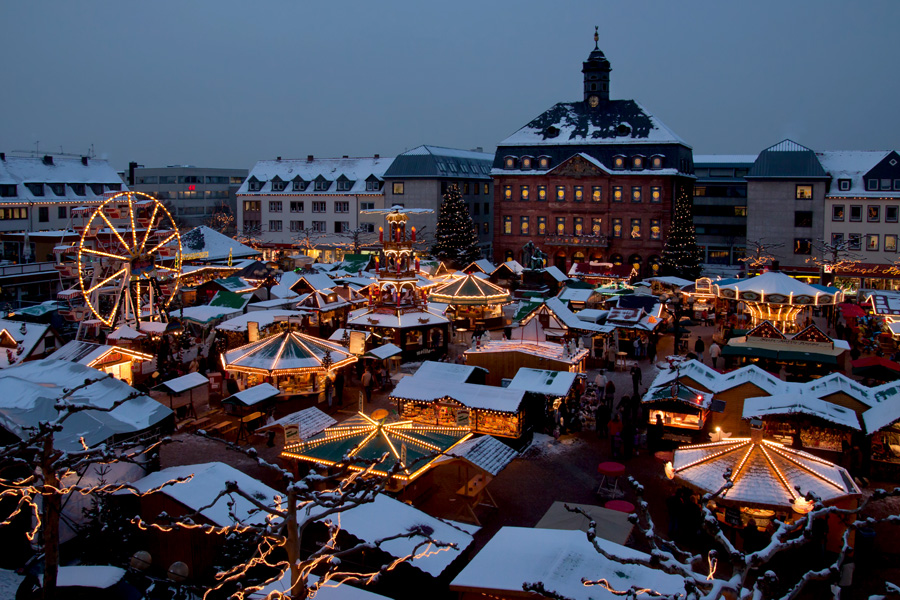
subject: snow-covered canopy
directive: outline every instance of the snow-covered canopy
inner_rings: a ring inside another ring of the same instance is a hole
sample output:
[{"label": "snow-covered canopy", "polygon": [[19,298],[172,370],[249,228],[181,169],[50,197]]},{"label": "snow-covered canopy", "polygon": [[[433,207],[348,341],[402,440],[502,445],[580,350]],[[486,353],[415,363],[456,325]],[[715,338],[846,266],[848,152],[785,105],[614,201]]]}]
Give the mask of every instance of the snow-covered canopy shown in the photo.
[{"label": "snow-covered canopy", "polygon": [[401,348],[391,343],[386,343],[367,352],[366,355],[377,359],[384,360],[400,354],[404,351]]},{"label": "snow-covered canopy", "polygon": [[[308,372],[326,372],[357,361],[357,357],[350,354],[348,350],[338,344],[294,331],[286,331],[277,335],[264,338],[224,353],[225,369],[249,372],[263,372],[273,375]],[[328,355],[330,355],[330,364],[326,364]]]},{"label": "snow-covered canopy", "polygon": [[232,395],[225,399],[226,401],[237,402],[249,407],[277,396],[281,393],[279,389],[268,383],[262,383],[246,389]]},{"label": "snow-covered canopy", "polygon": [[240,313],[242,309],[238,309],[227,307],[221,307],[206,305],[199,305],[172,311],[171,316],[190,322],[204,325],[220,319],[226,318]]},{"label": "snow-covered canopy", "polygon": [[477,371],[485,371],[485,369],[470,365],[432,361],[423,361],[414,375],[415,377],[434,382],[468,382],[473,373]]},{"label": "snow-covered canopy", "polygon": [[562,397],[566,396],[576,380],[577,374],[573,372],[566,372],[525,368],[520,368],[506,389],[514,389]]},{"label": "snow-covered canopy", "polygon": [[813,416],[858,431],[862,429],[856,412],[852,410],[818,398],[807,397],[793,394],[751,398],[745,399],[742,415],[744,419],[759,418],[775,415],[804,415]]},{"label": "snow-covered canopy", "polygon": [[412,377],[406,377],[400,380],[389,396],[394,400],[410,400],[424,402],[434,402],[449,398],[469,408],[481,409],[512,413],[518,412],[525,394],[524,390],[497,387],[477,384],[443,381],[432,381],[416,375]]},{"label": "snow-covered canopy", "polygon": [[[4,392],[0,397],[0,426],[23,439],[28,435],[24,428],[34,426],[43,421],[55,420],[59,415],[56,406],[57,399],[69,390],[83,384],[87,380],[98,381],[76,393],[67,400],[73,404],[83,404],[107,409],[136,391],[124,382],[77,363],[59,360],[43,359],[29,362],[0,371],[0,387]],[[56,434],[56,447],[63,450],[74,450],[83,448],[79,438],[83,437],[86,444],[91,447],[117,436],[137,433],[159,424],[172,414],[171,410],[146,395],[138,395],[110,411],[81,411],[65,421],[62,431]]]},{"label": "snow-covered canopy", "polygon": [[107,340],[117,340],[124,339],[131,340],[146,337],[146,334],[138,331],[128,325],[121,325],[107,336]]},{"label": "snow-covered canopy", "polygon": [[107,356],[116,353],[131,360],[149,361],[155,356],[123,347],[106,345],[84,341],[72,340],[49,356],[50,359],[71,361],[87,366],[93,366]]},{"label": "snow-covered canopy", "polygon": [[372,327],[398,329],[403,329],[435,325],[449,324],[449,320],[443,315],[443,304],[439,310],[437,303],[431,303],[426,307],[413,311],[400,313],[399,311],[388,310],[377,308],[361,308],[350,312],[347,324],[358,328]]},{"label": "snow-covered canopy", "polygon": [[316,435],[337,422],[334,418],[315,407],[311,407],[287,415],[271,423],[267,424],[260,429],[266,429],[274,427],[286,427],[292,425],[298,426],[298,439],[305,440]]},{"label": "snow-covered canopy", "polygon": [[685,286],[693,284],[694,282],[688,280],[673,276],[662,276],[658,277],[652,277],[647,279],[646,281],[655,281],[665,285],[681,288]]},{"label": "snow-covered canopy", "polygon": [[489,435],[478,437],[472,437],[459,444],[449,453],[440,457],[435,461],[435,465],[455,459],[462,459],[493,476],[497,476],[508,464],[518,456],[518,452],[499,440]]},{"label": "snow-covered canopy", "polygon": [[[500,597],[524,596],[522,585],[526,582],[543,582],[547,588],[574,600],[613,600],[621,598],[600,586],[587,587],[581,582],[582,577],[605,578],[613,589],[626,590],[632,586],[651,589],[665,595],[675,595],[684,591],[683,581],[681,577],[643,566],[611,561],[598,553],[582,531],[512,527],[502,527],[449,585],[451,590]],[[626,559],[639,558],[650,560],[646,554],[599,537],[595,540],[609,554]]]},{"label": "snow-covered canopy", "polygon": [[838,297],[806,284],[781,272],[771,271],[755,277],[734,281],[730,283],[719,282],[712,284],[718,296],[723,298],[744,300],[751,302],[774,304],[809,305],[819,306],[836,304],[843,300],[842,294]]},{"label": "snow-covered canopy", "polygon": [[[8,353],[0,351],[0,368],[21,363],[33,353],[40,354],[41,341],[52,334],[49,325],[0,319],[0,330],[4,329],[10,334],[17,344],[17,349],[12,350],[12,361],[9,360]],[[19,347],[22,351],[18,352]]]},{"label": "snow-covered canopy", "polygon": [[557,297],[546,299],[545,305],[567,328],[596,333],[608,333],[614,330],[614,327],[603,325],[598,325],[578,318],[568,307],[568,306]]},{"label": "snow-covered canopy", "polygon": [[261,330],[271,325],[277,321],[286,321],[291,317],[301,318],[305,313],[300,311],[277,309],[270,310],[252,311],[245,314],[234,317],[223,322],[216,326],[216,330],[238,332],[247,332],[249,322],[256,322]]},{"label": "snow-covered canopy", "polygon": [[195,372],[174,378],[162,383],[157,386],[164,389],[169,392],[175,394],[179,394],[204,385],[208,385],[209,381],[205,376],[198,372]]}]

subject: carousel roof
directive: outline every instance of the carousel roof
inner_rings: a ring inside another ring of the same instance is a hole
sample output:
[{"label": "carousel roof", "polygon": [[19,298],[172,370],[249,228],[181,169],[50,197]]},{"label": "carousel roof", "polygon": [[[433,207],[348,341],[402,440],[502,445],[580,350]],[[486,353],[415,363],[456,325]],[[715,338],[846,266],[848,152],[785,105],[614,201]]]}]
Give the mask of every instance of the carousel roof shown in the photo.
[{"label": "carousel roof", "polygon": [[401,329],[435,325],[448,324],[449,320],[439,312],[435,304],[431,304],[431,306],[423,307],[418,310],[403,312],[389,308],[361,308],[351,312],[346,324],[358,327],[366,327],[370,326],[382,328],[392,328]]},{"label": "carousel roof", "polygon": [[861,494],[845,469],[810,454],[789,448],[769,440],[746,438],[731,438],[724,441],[683,447],[676,450],[671,464],[666,467],[668,475],[701,490],[712,492],[719,490],[725,482],[723,475],[730,469],[733,485],[716,499],[751,508],[789,509],[796,499],[812,492],[827,503],[846,496]]},{"label": "carousel roof", "polygon": [[377,475],[386,475],[395,465],[400,464],[400,469],[394,477],[404,481],[410,481],[426,470],[435,459],[472,435],[468,428],[424,425],[407,421],[395,421],[375,420],[361,412],[339,424],[326,429],[308,440],[285,446],[282,456],[329,465],[342,462],[344,458],[366,460],[378,460],[387,455],[386,459],[372,471]]},{"label": "carousel roof", "polygon": [[[358,359],[342,346],[311,336],[293,331],[288,331],[262,339],[224,353],[224,361],[227,369],[251,372],[264,372],[270,375],[307,372],[324,372],[337,367],[354,362]],[[326,366],[326,357],[329,353],[331,365]]]},{"label": "carousel roof", "polygon": [[476,277],[472,272],[463,277],[448,283],[431,292],[430,298],[435,301],[458,305],[493,305],[507,303],[511,297],[507,290],[484,279]]},{"label": "carousel roof", "polygon": [[842,301],[842,295],[831,294],[804,283],[781,272],[768,272],[761,275],[728,283],[720,282],[713,284],[719,297],[771,304],[816,305],[830,305]]}]

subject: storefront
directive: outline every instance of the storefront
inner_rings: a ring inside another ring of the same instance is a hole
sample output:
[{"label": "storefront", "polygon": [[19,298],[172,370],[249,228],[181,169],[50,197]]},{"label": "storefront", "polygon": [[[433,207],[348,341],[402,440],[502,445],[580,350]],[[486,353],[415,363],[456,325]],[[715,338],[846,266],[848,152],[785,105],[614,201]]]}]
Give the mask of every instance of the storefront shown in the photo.
[{"label": "storefront", "polygon": [[[661,418],[664,427],[668,427],[698,431],[702,429],[713,406],[713,395],[687,386],[679,382],[669,385],[665,385],[650,389],[642,400],[645,409],[648,415],[648,423],[653,424],[657,422],[657,415]],[[717,407],[721,409],[725,403],[718,402]]]}]

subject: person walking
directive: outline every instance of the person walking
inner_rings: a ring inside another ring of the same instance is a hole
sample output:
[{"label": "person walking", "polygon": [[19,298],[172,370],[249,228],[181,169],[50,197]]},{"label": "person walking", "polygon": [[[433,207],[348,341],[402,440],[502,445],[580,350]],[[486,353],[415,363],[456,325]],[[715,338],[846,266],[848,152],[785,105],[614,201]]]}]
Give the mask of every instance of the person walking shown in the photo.
[{"label": "person walking", "polygon": [[616,390],[615,385],[611,379],[609,379],[606,384],[605,389],[605,400],[609,405],[612,409],[615,401],[615,396]]},{"label": "person walking", "polygon": [[622,447],[622,433],[623,425],[617,411],[613,416],[608,425],[608,432],[611,442],[610,441],[611,456],[614,458],[620,458]]},{"label": "person walking", "polygon": [[598,397],[602,403],[605,397],[606,388],[608,381],[604,369],[600,369],[598,373],[595,377],[594,382],[597,389]]},{"label": "person walking", "polygon": [[371,371],[371,367],[367,366],[362,376],[361,381],[365,393],[366,403],[370,405],[372,398],[372,392],[374,385],[374,377]]},{"label": "person walking", "polygon": [[721,347],[714,341],[710,344],[709,353],[713,369],[717,368],[717,361],[721,353]]},{"label": "person walking", "polygon": [[705,349],[705,344],[702,339],[699,335],[695,342],[694,347],[694,351],[697,356],[697,359],[701,362],[703,362],[703,357]]},{"label": "person walking", "polygon": [[639,389],[642,382],[642,371],[640,367],[636,364],[632,366],[631,371],[630,370],[633,386],[633,396],[640,399]]}]

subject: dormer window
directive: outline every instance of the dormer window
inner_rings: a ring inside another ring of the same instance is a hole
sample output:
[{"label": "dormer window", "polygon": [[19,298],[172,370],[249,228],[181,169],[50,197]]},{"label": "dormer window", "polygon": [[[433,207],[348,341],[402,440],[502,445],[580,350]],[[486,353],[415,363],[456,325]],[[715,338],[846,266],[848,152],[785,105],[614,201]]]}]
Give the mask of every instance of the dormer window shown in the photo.
[{"label": "dormer window", "polygon": [[113,183],[111,184],[106,184],[107,191],[121,191],[121,184]]},{"label": "dormer window", "polygon": [[323,178],[315,180],[315,191],[326,191],[330,188],[331,182]]},{"label": "dormer window", "polygon": [[849,179],[839,179],[838,182],[838,187],[840,191],[849,191],[851,187],[851,180]]},{"label": "dormer window", "polygon": [[379,191],[381,186],[380,182],[376,179],[366,181],[366,191]]},{"label": "dormer window", "polygon": [[650,166],[651,169],[661,169],[663,166],[663,156],[659,155],[655,155],[651,157]]},{"label": "dormer window", "polygon": [[52,183],[48,185],[56,196],[65,196],[65,183]]},{"label": "dormer window", "polygon": [[81,183],[74,183],[69,185],[76,196],[85,196],[86,190],[85,184]]},{"label": "dormer window", "polygon": [[512,156],[508,156],[504,158],[504,168],[507,169],[515,169],[516,165],[516,158]]},{"label": "dormer window", "polygon": [[623,170],[625,167],[625,157],[620,155],[613,156],[613,168],[617,170]]},{"label": "dormer window", "polygon": [[27,183],[25,184],[33,196],[44,196],[44,183]]},{"label": "dormer window", "polygon": [[298,177],[293,180],[292,185],[292,191],[305,191],[309,183]]},{"label": "dormer window", "polygon": [[538,158],[539,168],[543,170],[549,169],[550,165],[550,156],[542,156]]},{"label": "dormer window", "polygon": [[258,191],[262,188],[262,183],[254,177],[249,180],[248,185],[248,191]]},{"label": "dormer window", "polygon": [[868,179],[867,182],[866,189],[869,191],[877,191],[878,189],[878,179]]},{"label": "dormer window", "polygon": [[271,183],[271,188],[273,192],[280,192],[285,190],[286,186],[286,182],[282,180],[276,176]]},{"label": "dormer window", "polygon": [[345,178],[337,180],[337,191],[348,191],[353,187],[353,182]]},{"label": "dormer window", "polygon": [[640,155],[637,155],[632,158],[632,166],[634,170],[642,170],[644,167],[644,157]]},{"label": "dormer window", "polygon": [[533,158],[529,156],[524,156],[521,160],[521,168],[524,170],[528,170],[532,169],[533,163]]},{"label": "dormer window", "polygon": [[97,196],[101,196],[103,193],[103,185],[101,184],[88,184],[93,194]]}]

